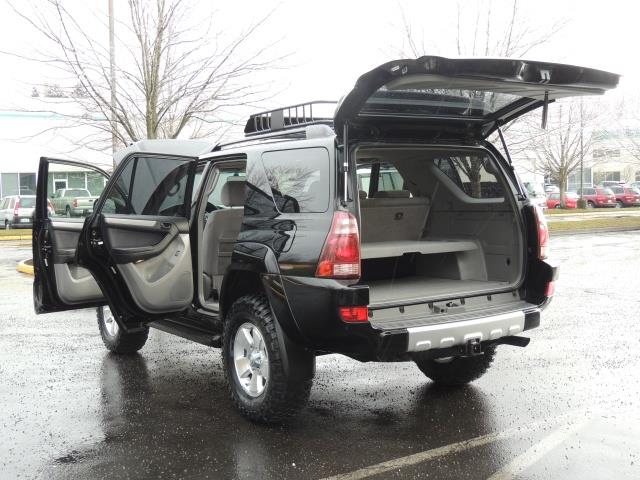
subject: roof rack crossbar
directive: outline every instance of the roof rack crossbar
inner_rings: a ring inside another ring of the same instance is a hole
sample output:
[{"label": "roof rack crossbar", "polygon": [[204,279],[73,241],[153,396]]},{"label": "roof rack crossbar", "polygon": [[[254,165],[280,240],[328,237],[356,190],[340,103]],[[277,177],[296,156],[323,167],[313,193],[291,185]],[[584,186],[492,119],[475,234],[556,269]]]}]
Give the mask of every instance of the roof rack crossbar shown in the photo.
[{"label": "roof rack crossbar", "polygon": [[321,105],[338,105],[335,101],[320,100],[293,105],[273,110],[258,113],[250,116],[245,126],[244,132],[246,137],[317,124],[333,125],[333,115],[324,115],[322,116],[314,114],[314,105],[316,111],[323,110]]}]

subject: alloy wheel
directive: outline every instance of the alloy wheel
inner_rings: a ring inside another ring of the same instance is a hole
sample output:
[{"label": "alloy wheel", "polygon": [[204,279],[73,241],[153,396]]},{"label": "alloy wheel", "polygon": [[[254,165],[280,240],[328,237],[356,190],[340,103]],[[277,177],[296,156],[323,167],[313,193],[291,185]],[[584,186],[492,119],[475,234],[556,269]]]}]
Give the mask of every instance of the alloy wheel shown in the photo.
[{"label": "alloy wheel", "polygon": [[236,378],[245,393],[252,397],[259,397],[264,391],[268,383],[269,377],[269,358],[264,338],[260,331],[254,324],[245,322],[236,330],[233,341],[233,355]]},{"label": "alloy wheel", "polygon": [[115,320],[114,316],[109,307],[105,306],[106,307],[102,307],[103,317],[104,331],[111,337],[116,337],[119,331],[119,326]]}]

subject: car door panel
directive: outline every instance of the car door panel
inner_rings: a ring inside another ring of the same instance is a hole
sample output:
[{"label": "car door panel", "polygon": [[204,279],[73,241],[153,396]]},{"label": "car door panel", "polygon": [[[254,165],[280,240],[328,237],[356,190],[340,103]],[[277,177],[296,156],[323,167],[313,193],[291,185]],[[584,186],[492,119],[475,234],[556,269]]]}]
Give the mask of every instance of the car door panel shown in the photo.
[{"label": "car door panel", "polygon": [[186,218],[166,217],[112,216],[102,215],[100,221],[102,237],[106,248],[118,271],[122,276],[136,305],[145,312],[153,314],[184,309],[190,305],[193,297],[193,281],[189,235],[189,224]]}]

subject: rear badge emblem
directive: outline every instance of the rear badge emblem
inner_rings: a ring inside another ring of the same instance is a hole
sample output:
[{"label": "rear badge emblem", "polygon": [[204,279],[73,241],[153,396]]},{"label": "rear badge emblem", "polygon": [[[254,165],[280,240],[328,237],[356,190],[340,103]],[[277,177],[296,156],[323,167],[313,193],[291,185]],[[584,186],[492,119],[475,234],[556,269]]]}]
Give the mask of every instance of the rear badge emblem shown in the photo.
[{"label": "rear badge emblem", "polygon": [[395,215],[394,219],[397,220],[401,220],[403,217],[403,212],[397,212]]}]

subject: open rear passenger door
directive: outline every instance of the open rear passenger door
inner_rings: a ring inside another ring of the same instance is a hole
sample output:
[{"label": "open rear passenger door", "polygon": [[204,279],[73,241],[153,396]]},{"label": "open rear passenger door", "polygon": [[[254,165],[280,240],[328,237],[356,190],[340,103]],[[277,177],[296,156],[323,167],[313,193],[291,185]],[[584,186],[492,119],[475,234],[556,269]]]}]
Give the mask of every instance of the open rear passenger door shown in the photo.
[{"label": "open rear passenger door", "polygon": [[85,224],[78,245],[78,261],[94,275],[103,290],[111,308],[125,328],[133,328],[147,322],[169,317],[171,313],[180,312],[191,306],[194,295],[193,268],[189,234],[192,192],[198,158],[140,153],[125,157],[97,202],[94,214]]}]

